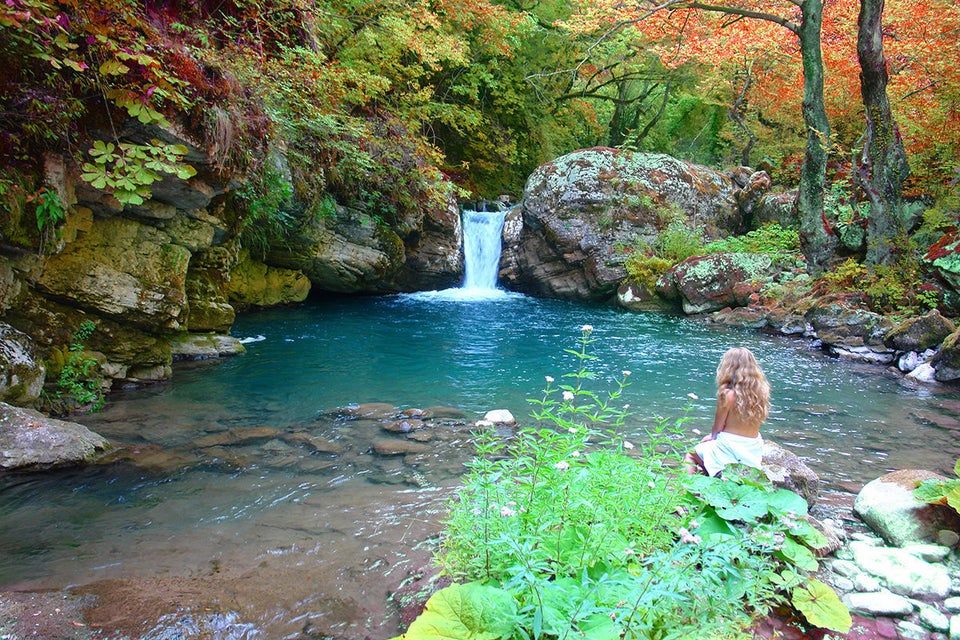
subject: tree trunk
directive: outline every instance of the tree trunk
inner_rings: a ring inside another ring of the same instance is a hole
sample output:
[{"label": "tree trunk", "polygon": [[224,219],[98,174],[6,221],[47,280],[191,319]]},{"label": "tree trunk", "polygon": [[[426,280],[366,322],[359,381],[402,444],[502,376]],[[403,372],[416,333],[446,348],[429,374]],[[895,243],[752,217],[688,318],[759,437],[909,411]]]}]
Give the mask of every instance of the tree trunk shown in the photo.
[{"label": "tree trunk", "polygon": [[897,125],[893,119],[887,93],[888,73],[883,50],[882,19],[884,0],[861,0],[857,48],[860,67],[861,90],[866,119],[866,131],[860,166],[855,173],[858,183],[867,195],[870,207],[867,228],[867,263],[888,264],[897,257],[892,250],[892,240],[905,232],[902,202],[902,186],[909,173],[906,155]]},{"label": "tree trunk", "polygon": [[801,5],[802,18],[799,30],[804,82],[802,113],[807,131],[805,156],[801,169],[797,206],[800,223],[801,244],[808,263],[808,268],[815,274],[822,273],[835,251],[837,240],[824,213],[824,193],[830,141],[830,127],[825,110],[823,93],[824,71],[821,48],[822,0],[802,0]]}]

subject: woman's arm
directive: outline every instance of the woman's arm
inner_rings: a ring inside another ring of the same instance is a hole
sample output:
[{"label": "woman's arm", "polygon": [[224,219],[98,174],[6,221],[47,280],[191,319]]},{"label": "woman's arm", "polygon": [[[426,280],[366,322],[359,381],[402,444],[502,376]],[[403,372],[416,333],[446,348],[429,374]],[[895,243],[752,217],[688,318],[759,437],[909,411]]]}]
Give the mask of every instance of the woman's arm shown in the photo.
[{"label": "woman's arm", "polygon": [[711,431],[711,437],[715,438],[717,434],[725,429],[730,411],[735,402],[735,392],[730,389],[723,389],[718,392],[717,405],[714,422]]}]

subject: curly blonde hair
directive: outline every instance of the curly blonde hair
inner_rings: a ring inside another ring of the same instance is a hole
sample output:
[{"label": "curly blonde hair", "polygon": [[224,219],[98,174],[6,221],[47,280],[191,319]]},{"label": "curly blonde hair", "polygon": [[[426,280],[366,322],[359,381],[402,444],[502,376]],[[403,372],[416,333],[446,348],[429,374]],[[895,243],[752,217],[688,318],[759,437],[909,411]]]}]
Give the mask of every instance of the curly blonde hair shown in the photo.
[{"label": "curly blonde hair", "polygon": [[728,350],[722,358],[717,370],[716,380],[718,391],[729,389],[735,391],[737,411],[745,418],[761,423],[767,418],[770,405],[770,386],[763,371],[750,350],[743,347],[735,347]]}]

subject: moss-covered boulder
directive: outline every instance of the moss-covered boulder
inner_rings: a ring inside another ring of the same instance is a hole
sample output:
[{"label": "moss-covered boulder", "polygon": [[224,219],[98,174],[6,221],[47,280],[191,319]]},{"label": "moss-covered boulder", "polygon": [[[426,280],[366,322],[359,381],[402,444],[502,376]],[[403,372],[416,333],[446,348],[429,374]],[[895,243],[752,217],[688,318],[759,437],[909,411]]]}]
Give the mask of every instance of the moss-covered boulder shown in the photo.
[{"label": "moss-covered boulder", "polygon": [[720,253],[703,256],[691,257],[670,269],[657,282],[657,292],[667,300],[679,300],[686,314],[695,314],[715,311],[728,307],[746,306],[753,300],[763,284],[778,271],[769,255],[741,253]]},{"label": "moss-covered boulder", "polygon": [[535,295],[593,301],[611,301],[626,275],[624,264],[628,253],[624,249],[638,243],[652,244],[665,227],[678,223],[710,240],[746,230],[740,200],[751,209],[767,181],[751,179],[748,171],[723,173],[661,154],[647,154],[604,148],[577,151],[540,166],[528,179],[521,204],[523,225],[518,241],[505,247],[501,264],[511,266],[503,275],[509,287]]},{"label": "moss-covered boulder", "polygon": [[942,343],[939,351],[930,362],[935,371],[935,379],[942,382],[947,382],[960,379],[960,329],[950,334]]},{"label": "moss-covered boulder", "polygon": [[5,402],[20,406],[27,406],[36,401],[43,389],[46,375],[45,369],[32,341],[29,336],[0,321],[0,402]]},{"label": "moss-covered boulder", "polygon": [[892,321],[886,317],[857,306],[853,298],[842,296],[826,296],[816,300],[805,315],[805,319],[813,328],[827,351],[834,355],[849,359],[882,364],[890,363],[894,357],[894,350],[884,344],[884,338],[893,327]]},{"label": "moss-covered boulder", "polygon": [[928,314],[918,317],[907,319],[895,327],[886,335],[884,342],[887,346],[901,352],[919,352],[938,347],[944,339],[956,330],[954,322],[944,317],[936,310],[932,310]]},{"label": "moss-covered boulder", "polygon": [[36,283],[36,288],[44,293],[70,302],[83,309],[150,329],[178,329],[185,318],[187,302],[185,287],[186,276],[191,254],[186,248],[172,243],[169,236],[155,227],[124,218],[96,218],[90,230],[65,247],[63,251],[48,258]]},{"label": "moss-covered boulder", "polygon": [[247,250],[241,250],[230,271],[230,276],[225,288],[230,302],[240,309],[246,309],[254,307],[267,307],[295,303],[305,300],[311,288],[310,280],[299,270],[268,266],[262,262],[252,259]]}]

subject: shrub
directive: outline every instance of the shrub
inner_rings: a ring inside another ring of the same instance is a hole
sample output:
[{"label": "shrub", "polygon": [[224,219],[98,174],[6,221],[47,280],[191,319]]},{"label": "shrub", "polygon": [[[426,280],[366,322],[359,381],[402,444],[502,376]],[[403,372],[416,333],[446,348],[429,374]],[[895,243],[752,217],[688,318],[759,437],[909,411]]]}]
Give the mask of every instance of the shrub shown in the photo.
[{"label": "shrub", "polygon": [[680,456],[691,444],[679,436],[683,418],[672,424],[659,419],[636,447],[621,436],[628,407],[619,405],[630,372],[624,372],[613,391],[603,395],[588,389],[595,375],[588,369],[592,327],[584,326],[578,349],[566,351],[578,359],[578,369],[557,386],[549,376],[541,399],[532,401],[537,426],[520,429],[513,441],[505,442],[490,430],[477,435],[477,455],[451,508],[437,561],[458,582],[432,595],[422,616],[413,622],[402,638],[558,638],[573,637],[645,639],[746,637],[753,615],[766,613],[771,605],[790,598],[811,623],[846,632],[850,617],[830,587],[804,576],[818,563],[804,543],[819,544],[819,535],[804,519],[807,503],[793,492],[774,489],[762,473],[725,473],[726,480],[681,474]]},{"label": "shrub", "polygon": [[795,257],[800,255],[800,244],[799,235],[796,230],[784,228],[777,223],[770,223],[741,236],[735,236],[711,242],[705,247],[705,251],[709,253],[729,252],[746,253],[762,253],[770,255],[776,260],[781,260],[788,257]]},{"label": "shrub", "polygon": [[920,315],[938,306],[940,297],[938,290],[934,285],[923,281],[919,262],[907,254],[892,266],[881,265],[867,266],[850,257],[831,271],[824,273],[815,284],[815,291],[821,294],[850,292],[862,294],[868,307],[875,312],[899,316],[911,316]]},{"label": "shrub", "polygon": [[68,346],[53,350],[47,364],[48,372],[58,372],[56,397],[60,404],[68,410],[79,406],[95,412],[103,406],[104,397],[97,359],[85,352],[85,344],[96,329],[95,323],[86,319],[80,325]]}]

